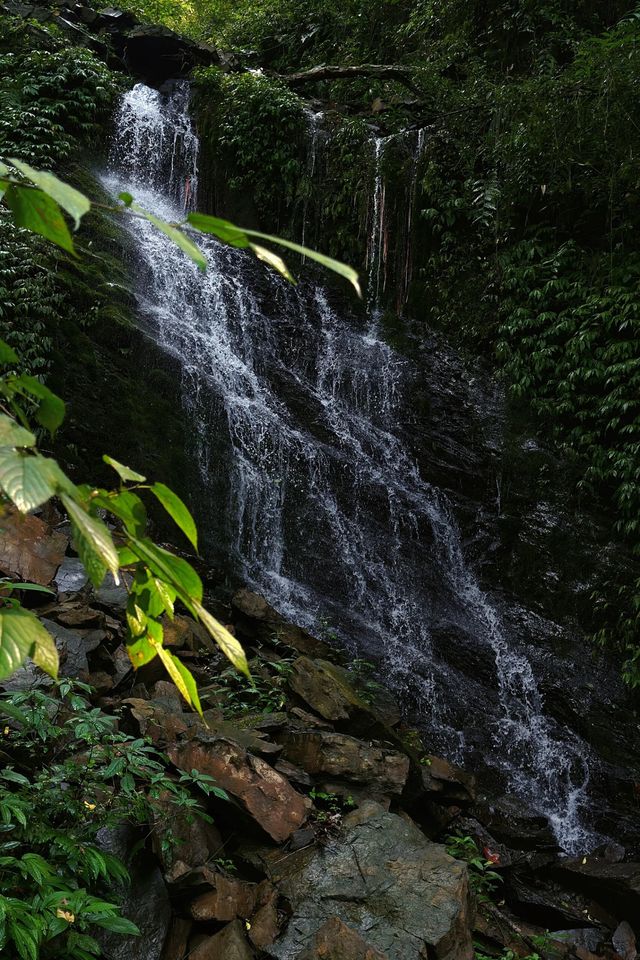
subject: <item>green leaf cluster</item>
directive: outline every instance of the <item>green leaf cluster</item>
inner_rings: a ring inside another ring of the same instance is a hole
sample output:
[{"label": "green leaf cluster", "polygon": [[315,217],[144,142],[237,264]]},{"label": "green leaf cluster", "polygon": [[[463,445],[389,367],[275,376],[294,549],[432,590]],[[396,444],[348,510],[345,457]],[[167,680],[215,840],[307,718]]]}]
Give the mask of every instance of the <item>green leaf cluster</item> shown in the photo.
[{"label": "green leaf cluster", "polygon": [[91,706],[87,685],[64,680],[47,693],[37,690],[9,695],[0,700],[3,728],[3,766],[0,770],[0,951],[5,955],[30,960],[42,957],[89,960],[102,955],[97,938],[101,930],[125,936],[139,935],[137,927],[120,913],[129,878],[124,864],[100,846],[100,832],[127,824],[147,827],[161,818],[163,822],[174,814],[210,819],[191,792],[228,799],[211,778],[196,771],[171,773],[166,758],[144,740],[118,731],[116,719]]}]

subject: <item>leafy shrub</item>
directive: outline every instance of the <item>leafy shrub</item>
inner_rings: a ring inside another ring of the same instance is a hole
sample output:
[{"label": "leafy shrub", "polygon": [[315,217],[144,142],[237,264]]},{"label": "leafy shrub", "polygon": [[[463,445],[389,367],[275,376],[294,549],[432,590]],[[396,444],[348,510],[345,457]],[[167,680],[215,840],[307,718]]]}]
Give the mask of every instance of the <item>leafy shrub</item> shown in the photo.
[{"label": "leafy shrub", "polygon": [[100,846],[99,831],[125,823],[142,825],[153,822],[154,817],[167,818],[167,795],[171,800],[171,808],[206,817],[186,785],[200,786],[199,777],[183,773],[179,781],[169,774],[165,758],[147,742],[119,732],[116,719],[91,706],[87,698],[91,690],[85,684],[63,680],[49,691],[39,690],[11,694],[0,700],[0,714],[4,715],[3,751],[5,764],[0,772],[0,949],[25,960],[41,957],[89,960],[101,952],[94,935],[98,928],[127,935],[139,932],[119,911],[128,878],[124,865]]}]

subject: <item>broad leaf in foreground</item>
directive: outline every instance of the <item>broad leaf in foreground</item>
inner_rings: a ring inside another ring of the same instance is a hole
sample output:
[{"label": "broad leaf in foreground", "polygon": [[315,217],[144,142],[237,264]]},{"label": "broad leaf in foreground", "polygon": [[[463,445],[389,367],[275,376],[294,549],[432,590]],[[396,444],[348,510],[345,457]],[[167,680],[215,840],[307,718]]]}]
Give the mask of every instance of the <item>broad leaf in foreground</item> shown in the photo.
[{"label": "broad leaf in foreground", "polygon": [[104,577],[105,568],[110,570],[118,583],[119,560],[118,554],[109,531],[103,522],[89,515],[81,506],[68,496],[63,494],[61,498],[73,526],[74,538],[79,555],[95,587],[99,587]]},{"label": "broad leaf in foreground", "polygon": [[79,228],[81,217],[90,211],[91,201],[83,194],[58,178],[53,173],[36,170],[26,163],[14,158],[10,158],[10,162],[26,177],[33,183],[56,201],[74,219],[75,229]]},{"label": "broad leaf in foreground", "polygon": [[191,706],[202,716],[202,710],[195,681],[189,670],[168,650],[151,638],[149,643],[156,648],[157,653],[174,683],[185,700]]},{"label": "broad leaf in foreground", "polygon": [[29,656],[51,676],[56,677],[58,669],[58,655],[52,638],[34,614],[20,606],[8,606],[0,608],[0,680],[8,677],[18,669]]},{"label": "broad leaf in foreground", "polygon": [[123,481],[145,482],[146,478],[144,476],[105,454],[103,457],[103,461],[115,470]]},{"label": "broad leaf in foreground", "polygon": [[0,448],[0,488],[22,513],[26,513],[44,503],[56,494],[55,472],[56,462],[39,455],[32,456],[23,454],[11,448]]},{"label": "broad leaf in foreground", "polygon": [[35,444],[35,436],[28,430],[22,427],[12,418],[4,414],[0,414],[0,447],[33,447]]},{"label": "broad leaf in foreground", "polygon": [[33,189],[13,184],[6,190],[4,201],[13,212],[15,224],[38,234],[70,253],[75,255],[75,250],[69,229],[58,205],[48,194],[37,188]]},{"label": "broad leaf in foreground", "polygon": [[151,491],[156,497],[171,517],[197,550],[198,546],[196,525],[190,512],[182,500],[168,487],[164,484],[157,482],[150,487]]}]

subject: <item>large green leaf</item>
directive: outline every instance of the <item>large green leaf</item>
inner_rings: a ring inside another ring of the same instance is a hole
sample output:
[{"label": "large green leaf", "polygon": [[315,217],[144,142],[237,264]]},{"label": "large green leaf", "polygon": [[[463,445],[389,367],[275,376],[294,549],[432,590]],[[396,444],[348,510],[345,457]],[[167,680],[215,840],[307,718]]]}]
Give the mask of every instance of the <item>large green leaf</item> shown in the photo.
[{"label": "large green leaf", "polygon": [[185,504],[169,487],[161,483],[156,483],[151,486],[151,491],[160,502],[168,513],[197,550],[198,546],[197,537],[197,528],[192,516]]},{"label": "large green leaf", "polygon": [[140,537],[144,536],[147,522],[147,514],[143,501],[129,489],[121,489],[117,492],[111,493],[102,492],[97,496],[93,498],[93,502],[96,506],[101,507],[111,512],[123,522],[128,532],[135,536]]},{"label": "large green leaf", "polygon": [[165,648],[152,639],[149,643],[156,648],[157,653],[174,683],[188,704],[193,707],[202,717],[202,710],[196,684],[192,675],[185,665]]},{"label": "large green leaf", "polygon": [[131,209],[145,218],[181,248],[196,264],[202,271],[206,271],[207,263],[206,258],[200,249],[188,238],[184,232],[177,227],[153,215],[136,204],[132,204]]},{"label": "large green leaf", "polygon": [[187,221],[190,225],[202,232],[212,234],[222,241],[230,245],[240,248],[249,248],[250,242],[245,231],[226,220],[213,216],[194,212],[188,214]]},{"label": "large green leaf", "polygon": [[281,259],[261,246],[257,247],[251,244],[250,237],[254,237],[283,246],[319,263],[326,268],[346,278],[354,287],[359,296],[361,296],[358,274],[354,269],[330,257],[291,241],[265,234],[256,230],[240,228],[229,222],[213,216],[195,213],[191,213],[186,217],[189,224],[202,232],[214,235],[224,242],[237,247],[254,247],[254,251],[259,258],[268,262],[286,276],[290,276],[286,267]]},{"label": "large green leaf", "polygon": [[148,539],[138,539],[131,537],[130,546],[140,560],[144,562],[155,575],[173,586],[181,600],[188,605],[194,601],[198,602],[202,600],[203,592],[202,583],[198,575],[189,563],[161,548]]},{"label": "large green leaf", "polygon": [[75,223],[75,230],[79,227],[81,218],[91,209],[91,202],[86,196],[74,188],[60,180],[53,173],[36,170],[24,162],[10,157],[10,162],[26,177],[52,198],[65,210],[71,215]]},{"label": "large green leaf", "polygon": [[48,194],[39,189],[14,184],[9,187],[4,196],[4,201],[12,211],[16,225],[25,228],[42,236],[69,252],[75,255],[72,238],[59,206]]},{"label": "large green leaf", "polygon": [[35,436],[29,431],[22,427],[12,418],[4,414],[0,414],[0,447],[33,447],[35,444]]},{"label": "large green leaf", "polygon": [[57,466],[56,462],[38,455],[25,455],[11,448],[0,448],[0,488],[21,512],[25,513],[43,504],[58,492],[55,480],[55,473],[51,465]]},{"label": "large green leaf", "polygon": [[72,498],[63,494],[61,498],[72,524],[76,548],[95,588],[99,587],[104,576],[104,568],[110,569],[117,583],[118,580],[119,562],[118,554],[109,531],[105,524],[96,518],[92,517]]},{"label": "large green leaf", "polygon": [[56,678],[58,667],[58,655],[53,640],[39,620],[29,611],[20,606],[0,607],[0,679],[5,679],[15,672],[29,655],[52,676]]},{"label": "large green leaf", "polygon": [[242,647],[238,640],[198,602],[192,604],[195,613],[221,649],[237,670],[250,677],[250,673],[246,656]]},{"label": "large green leaf", "polygon": [[144,482],[147,478],[105,454],[103,457],[103,461],[115,470],[123,481]]},{"label": "large green leaf", "polygon": [[53,638],[40,622],[36,620],[38,628],[38,636],[35,647],[31,655],[31,657],[35,664],[55,679],[57,677],[59,668],[59,658],[57,649]]},{"label": "large green leaf", "polygon": [[40,424],[48,430],[53,435],[62,423],[65,415],[65,405],[64,401],[35,377],[26,374],[22,374],[16,379],[15,383],[39,402],[36,418]]}]

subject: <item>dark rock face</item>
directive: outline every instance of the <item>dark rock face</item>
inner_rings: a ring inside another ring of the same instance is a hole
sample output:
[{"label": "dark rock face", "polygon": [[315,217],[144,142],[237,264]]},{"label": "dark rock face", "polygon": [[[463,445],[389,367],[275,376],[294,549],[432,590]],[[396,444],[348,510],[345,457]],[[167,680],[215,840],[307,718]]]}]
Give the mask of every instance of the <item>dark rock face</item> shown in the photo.
[{"label": "dark rock face", "polygon": [[326,924],[336,918],[355,931],[364,944],[360,946],[360,956],[367,957],[366,948],[381,952],[389,960],[418,960],[426,954],[440,960],[471,960],[473,950],[469,934],[469,909],[466,870],[446,854],[443,847],[429,842],[417,828],[370,802],[346,818],[341,843],[316,852],[295,854],[282,863],[265,852],[264,863],[278,889],[291,903],[293,913],[286,932],[266,953],[271,957],[287,960],[307,950],[310,957],[323,956],[315,952],[319,930],[327,931]]},{"label": "dark rock face", "polygon": [[196,66],[215,64],[226,69],[235,69],[238,65],[233,57],[205,44],[200,44],[182,37],[164,26],[140,24],[133,14],[112,8],[99,11],[74,0],[64,0],[59,4],[49,6],[45,3],[24,3],[19,0],[7,0],[4,8],[11,14],[43,23],[54,23],[73,42],[89,46],[108,60],[112,66],[127,69],[132,75],[146,83],[157,86],[167,80],[187,77]]}]

